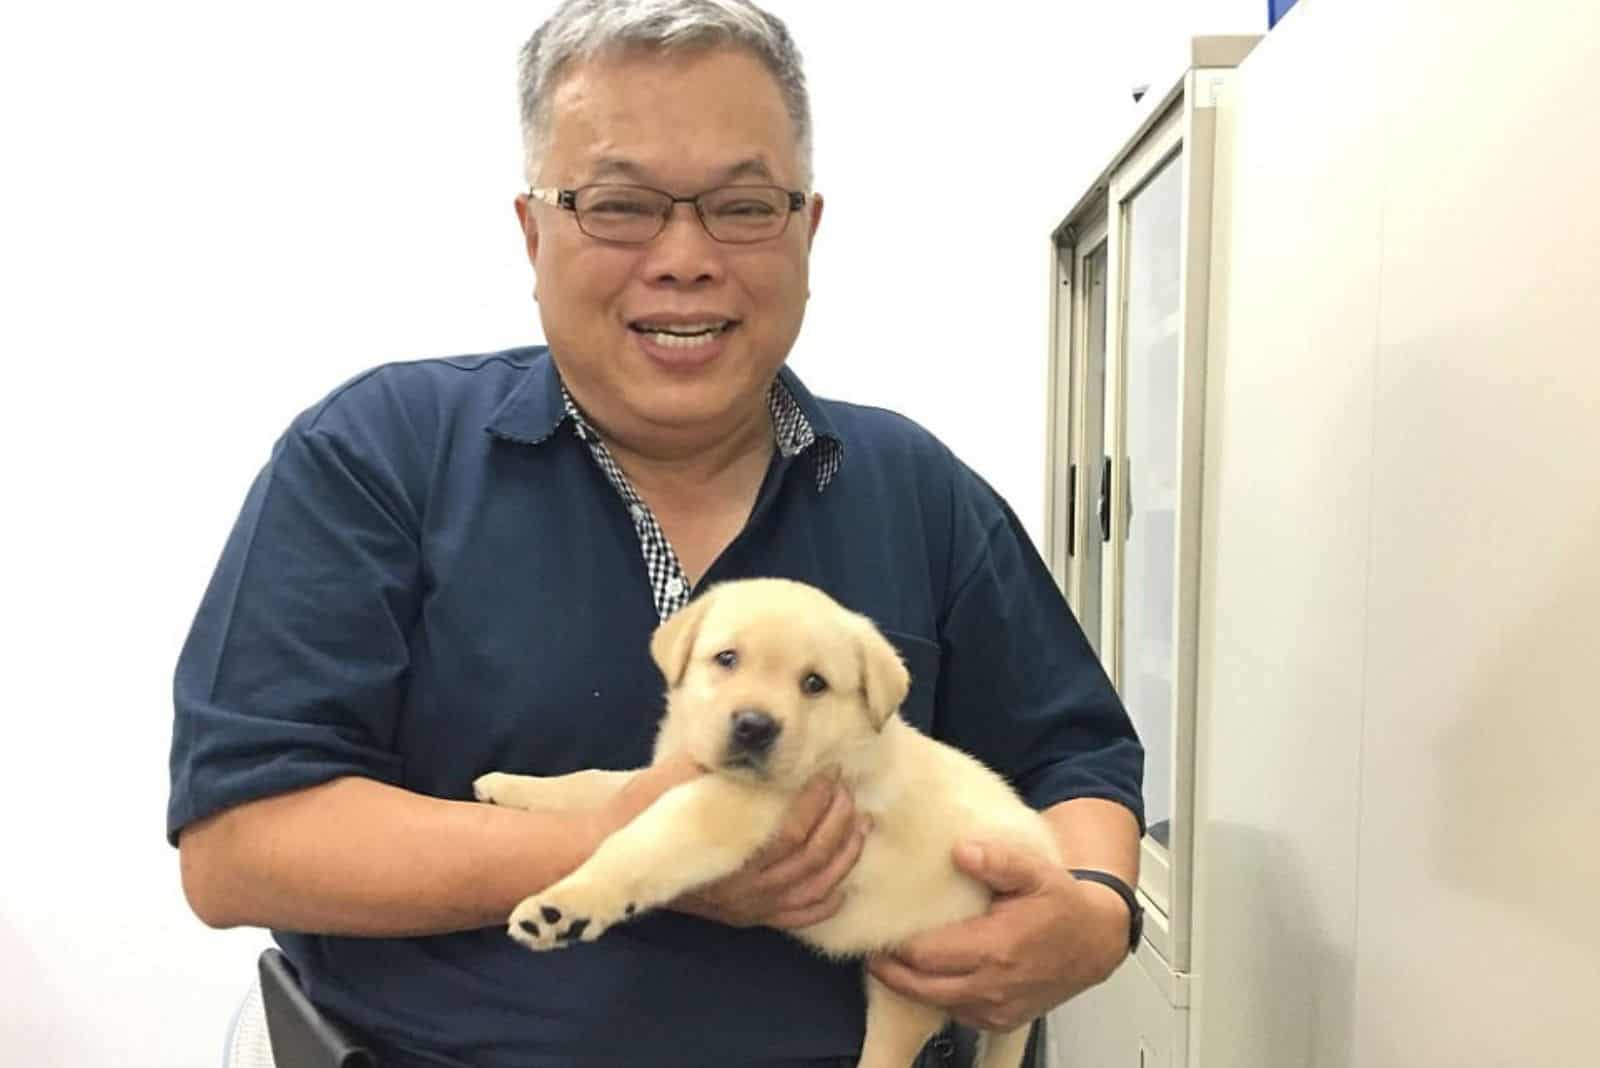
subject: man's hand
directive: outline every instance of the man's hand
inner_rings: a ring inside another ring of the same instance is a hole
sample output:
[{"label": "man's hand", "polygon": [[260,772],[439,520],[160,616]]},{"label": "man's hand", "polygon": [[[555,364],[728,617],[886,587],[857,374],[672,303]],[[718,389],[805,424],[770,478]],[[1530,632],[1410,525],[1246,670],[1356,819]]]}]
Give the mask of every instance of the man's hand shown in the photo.
[{"label": "man's hand", "polygon": [[910,940],[898,953],[871,958],[869,969],[877,979],[910,998],[943,1008],[962,1024],[984,1030],[1014,1030],[1109,976],[1126,954],[1129,919],[1124,901],[1108,888],[1075,879],[1068,871],[1040,858],[1000,845],[965,843],[955,850],[956,865],[988,885],[996,895],[987,914],[929,932]]},{"label": "man's hand", "polygon": [[736,927],[763,926],[791,929],[815,924],[835,914],[844,902],[839,885],[861,854],[867,827],[865,818],[857,818],[849,792],[831,776],[815,777],[795,799],[777,835],[738,872],[678,899],[671,908]]},{"label": "man's hand", "polygon": [[624,786],[613,795],[599,811],[592,814],[592,825],[590,829],[591,851],[613,832],[628,824],[669,790],[706,774],[705,770],[686,754],[676,753],[633,773]]}]

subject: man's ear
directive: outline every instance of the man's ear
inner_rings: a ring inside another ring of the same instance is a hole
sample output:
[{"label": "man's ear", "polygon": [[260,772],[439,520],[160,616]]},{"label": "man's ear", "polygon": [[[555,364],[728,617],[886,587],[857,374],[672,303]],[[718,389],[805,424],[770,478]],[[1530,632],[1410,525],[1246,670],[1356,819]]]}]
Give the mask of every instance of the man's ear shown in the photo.
[{"label": "man's ear", "polygon": [[675,688],[682,680],[703,618],[714,594],[714,590],[707,590],[692,600],[667,620],[659,625],[652,636],[650,647],[652,656],[670,688]]},{"label": "man's ear", "polygon": [[536,266],[539,239],[538,220],[534,207],[527,194],[523,193],[516,197],[514,206],[528,259],[531,265]]},{"label": "man's ear", "polygon": [[862,659],[862,690],[869,717],[874,727],[880,730],[899,709],[908,695],[910,687],[910,676],[896,649],[868,619],[860,617],[858,640]]}]

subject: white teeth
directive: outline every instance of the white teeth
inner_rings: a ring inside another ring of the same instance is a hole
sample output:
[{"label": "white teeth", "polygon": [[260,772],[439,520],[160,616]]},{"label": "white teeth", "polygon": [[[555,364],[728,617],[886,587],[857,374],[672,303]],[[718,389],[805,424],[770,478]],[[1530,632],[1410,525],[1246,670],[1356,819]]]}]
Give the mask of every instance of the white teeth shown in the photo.
[{"label": "white teeth", "polygon": [[673,326],[669,332],[661,328],[652,329],[650,325],[642,324],[636,328],[658,345],[670,348],[690,348],[703,345],[713,340],[726,330],[731,324],[726,321]]},{"label": "white teeth", "polygon": [[729,325],[728,321],[724,320],[697,323],[679,324],[654,324],[646,322],[639,323],[638,328],[646,332],[668,332],[680,334],[691,334],[719,330]]},{"label": "white teeth", "polygon": [[684,349],[704,346],[717,338],[721,331],[714,331],[690,336],[680,336],[676,334],[656,333],[645,334],[657,345],[668,348]]}]

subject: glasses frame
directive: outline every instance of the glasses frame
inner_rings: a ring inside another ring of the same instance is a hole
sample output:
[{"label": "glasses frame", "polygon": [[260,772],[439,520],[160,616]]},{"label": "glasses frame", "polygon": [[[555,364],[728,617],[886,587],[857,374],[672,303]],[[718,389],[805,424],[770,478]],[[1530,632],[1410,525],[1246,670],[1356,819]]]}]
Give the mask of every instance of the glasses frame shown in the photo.
[{"label": "glasses frame", "polygon": [[[575,222],[585,235],[607,243],[632,246],[650,244],[665,230],[677,205],[681,203],[693,204],[697,218],[706,234],[719,243],[739,245],[756,244],[777,238],[785,232],[793,215],[806,207],[810,200],[810,193],[791,190],[775,185],[758,184],[721,186],[692,196],[678,196],[666,191],[638,184],[601,182],[574,188],[530,187],[527,194],[531,199],[572,213]],[[596,235],[584,228],[576,203],[579,194],[594,188],[612,188],[637,190],[656,194],[667,199],[666,210],[659,214],[659,226],[648,238],[632,241]],[[717,236],[707,221],[702,201],[706,197],[730,189],[775,190],[786,195],[789,210],[780,228],[771,235],[747,240],[731,240]]]}]

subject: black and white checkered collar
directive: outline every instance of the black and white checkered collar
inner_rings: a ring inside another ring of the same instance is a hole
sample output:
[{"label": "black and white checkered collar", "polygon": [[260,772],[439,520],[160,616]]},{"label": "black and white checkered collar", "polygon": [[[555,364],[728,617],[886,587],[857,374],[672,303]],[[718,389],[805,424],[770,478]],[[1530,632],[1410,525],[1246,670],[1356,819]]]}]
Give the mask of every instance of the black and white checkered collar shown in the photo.
[{"label": "black and white checkered collar", "polygon": [[[637,534],[658,618],[663,622],[687,602],[692,592],[690,580],[659,522],[626,475],[607,446],[562,383],[560,389],[562,405],[577,437],[582,440],[626,507]],[[769,393],[776,445],[783,457],[789,460],[811,449],[817,453],[817,491],[824,491],[838,469],[842,450],[837,438],[818,436],[788,386],[778,378]]]},{"label": "black and white checkered collar", "polygon": [[[768,395],[768,403],[772,419],[776,446],[784,459],[792,459],[813,448],[817,448],[816,467],[816,486],[819,493],[823,492],[838,471],[842,457],[842,447],[836,438],[819,436],[786,383],[779,378],[774,380]],[[563,384],[560,389],[565,414],[571,420],[576,434],[592,447],[602,440]]]}]

